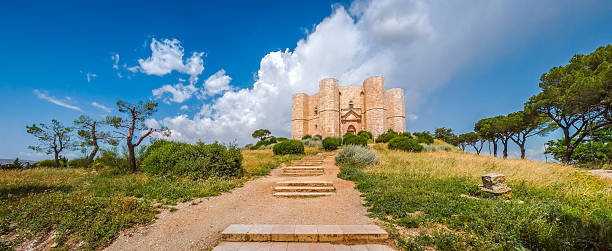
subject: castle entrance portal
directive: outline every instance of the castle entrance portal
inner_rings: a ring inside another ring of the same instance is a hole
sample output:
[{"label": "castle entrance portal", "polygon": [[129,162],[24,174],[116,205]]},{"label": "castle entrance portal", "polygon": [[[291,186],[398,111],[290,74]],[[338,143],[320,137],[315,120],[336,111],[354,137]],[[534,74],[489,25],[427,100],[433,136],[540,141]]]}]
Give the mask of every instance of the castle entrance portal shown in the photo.
[{"label": "castle entrance portal", "polygon": [[350,125],[347,130],[347,133],[356,134],[356,128],[352,125]]}]

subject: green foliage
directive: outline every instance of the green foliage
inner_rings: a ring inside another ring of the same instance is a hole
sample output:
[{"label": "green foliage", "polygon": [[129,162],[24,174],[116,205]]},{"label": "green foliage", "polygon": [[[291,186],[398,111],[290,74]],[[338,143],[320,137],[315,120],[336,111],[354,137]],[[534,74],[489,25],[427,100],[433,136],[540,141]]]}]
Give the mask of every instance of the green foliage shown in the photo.
[{"label": "green foliage", "polygon": [[309,139],[313,137],[309,134],[307,134],[303,136],[302,139],[303,140]]},{"label": "green foliage", "polygon": [[[55,160],[51,159],[47,159],[49,160],[44,160],[36,162],[34,165],[34,167],[55,167],[56,165],[56,164]],[[60,167],[66,167],[67,162],[60,161]]]},{"label": "green foliage", "polygon": [[433,144],[434,140],[433,136],[428,131],[425,131],[421,132],[417,132],[413,133],[414,137],[417,139],[418,143]]},{"label": "green foliage", "polygon": [[[25,164],[21,162],[17,157],[12,163],[10,163],[2,165],[0,163],[0,169],[9,170],[20,170],[27,169],[31,168],[31,166],[27,161]],[[55,162],[54,163],[55,165]]]},{"label": "green foliage", "polygon": [[363,167],[378,164],[378,156],[373,150],[366,146],[356,145],[345,145],[338,153],[335,158],[336,164],[343,166],[359,167]]},{"label": "green foliage", "polygon": [[272,145],[278,142],[279,141],[276,137],[272,136],[270,136],[266,138],[258,141],[255,145],[250,148],[252,150],[261,149],[265,146]]},{"label": "green foliage", "polygon": [[86,158],[77,158],[69,161],[68,162],[68,166],[72,168],[86,168],[93,162]]},{"label": "green foliage", "polygon": [[75,148],[71,140],[73,128],[64,126],[57,120],[53,119],[50,124],[39,123],[38,125],[34,124],[31,126],[26,126],[27,133],[37,137],[38,144],[34,146],[28,146],[29,149],[39,152],[43,152],[47,154],[54,154],[56,164],[54,166],[59,168],[59,155],[62,151],[67,149],[69,150]]},{"label": "green foliage", "polygon": [[142,168],[145,173],[155,176],[174,178],[187,178],[193,180],[197,180],[206,179],[210,177],[237,177],[242,176],[243,172],[242,164],[242,156],[239,149],[233,146],[228,148],[218,143],[209,144],[199,143],[194,145],[185,143],[169,142],[164,143],[160,143],[148,153],[142,164]]},{"label": "green foliage", "polygon": [[313,138],[316,139],[321,140],[324,138],[322,136],[317,134],[318,135],[314,135]]},{"label": "green foliage", "polygon": [[[594,165],[612,164],[612,141],[603,142],[601,141],[593,141],[592,145],[589,139],[578,144],[572,154],[571,159],[571,163],[586,164],[596,164]],[[555,141],[551,140],[546,143],[547,147],[544,153],[552,155],[554,159],[561,160],[566,152],[566,146],[564,145],[563,138]],[[573,144],[576,142],[570,142]]]},{"label": "green foliage", "polygon": [[349,135],[345,135],[343,139],[343,145],[356,145],[367,146],[367,139],[363,137],[354,135],[352,134],[347,134]]},{"label": "green foliage", "polygon": [[454,134],[452,130],[453,129],[443,127],[441,128],[436,128],[434,132],[434,138],[445,142],[453,145],[457,145],[455,144],[457,137],[458,136]]},{"label": "green foliage", "polygon": [[396,132],[391,129],[388,130],[388,131],[378,136],[375,141],[377,143],[386,143],[390,141],[392,139],[398,136],[399,136]]},{"label": "green foliage", "polygon": [[373,136],[371,132],[363,130],[357,133],[357,135],[362,137],[368,140],[373,140]]},{"label": "green foliage", "polygon": [[297,154],[304,154],[304,145],[301,141],[295,140],[286,140],[288,141],[283,141],[278,143],[274,145],[273,151],[275,155]]},{"label": "green foliage", "polygon": [[278,142],[289,140],[288,138],[283,137],[279,137],[275,139],[277,139],[277,143]]},{"label": "green foliage", "polygon": [[332,151],[338,149],[342,142],[342,138],[332,137],[327,137],[329,138],[325,138],[322,142],[323,149],[328,151]]},{"label": "green foliage", "polygon": [[388,148],[392,150],[400,150],[414,152],[420,152],[423,150],[423,146],[419,144],[418,140],[414,138],[410,138],[401,136],[393,138],[389,141]]},{"label": "green foliage", "polygon": [[271,132],[267,129],[257,129],[259,130],[255,130],[252,134],[252,137],[255,138],[260,138],[258,139],[263,140],[271,134]]},{"label": "green foliage", "polygon": [[409,132],[401,132],[403,133],[399,133],[398,136],[407,137],[413,138],[412,137],[414,136]]},{"label": "green foliage", "polygon": [[322,141],[322,140],[315,138],[308,138],[310,139],[302,140],[302,143],[306,146],[315,147],[321,149],[323,148]]}]

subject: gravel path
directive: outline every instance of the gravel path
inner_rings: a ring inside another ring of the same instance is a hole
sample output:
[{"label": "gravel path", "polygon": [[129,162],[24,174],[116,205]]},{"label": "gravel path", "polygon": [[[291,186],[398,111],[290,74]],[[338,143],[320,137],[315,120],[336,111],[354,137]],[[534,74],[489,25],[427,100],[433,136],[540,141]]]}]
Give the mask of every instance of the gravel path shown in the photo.
[{"label": "gravel path", "polygon": [[[174,212],[163,212],[153,224],[146,226],[134,228],[121,233],[117,240],[109,246],[106,250],[199,250],[213,248],[219,241],[221,231],[231,224],[334,224],[343,225],[374,224],[373,220],[366,216],[367,211],[359,192],[354,187],[354,183],[336,178],[340,168],[335,166],[333,156],[327,156],[324,161],[325,175],[309,177],[286,177],[280,176],[280,168],[272,170],[271,175],[247,182],[243,187],[235,189],[230,193],[226,193],[219,196],[203,199],[201,204],[195,205],[185,203],[178,205],[179,210]],[[332,181],[336,188],[335,194],[326,197],[310,198],[277,198],[272,196],[273,188],[278,181],[289,181],[291,180],[311,180]]]}]

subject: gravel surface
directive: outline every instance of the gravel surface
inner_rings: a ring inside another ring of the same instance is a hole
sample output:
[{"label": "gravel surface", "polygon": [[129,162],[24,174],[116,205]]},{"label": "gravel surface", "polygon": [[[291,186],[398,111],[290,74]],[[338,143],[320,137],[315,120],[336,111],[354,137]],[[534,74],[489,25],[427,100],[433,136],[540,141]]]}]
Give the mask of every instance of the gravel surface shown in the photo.
[{"label": "gravel surface", "polygon": [[[333,156],[327,156],[324,161],[325,175],[308,177],[286,177],[280,176],[280,168],[272,170],[271,175],[247,182],[243,187],[235,189],[230,193],[226,193],[219,196],[195,200],[203,202],[197,205],[191,205],[191,202],[178,204],[179,210],[174,212],[163,212],[153,224],[146,226],[138,227],[122,232],[116,241],[109,246],[106,250],[194,250],[211,249],[219,242],[222,231],[231,224],[330,224],[347,225],[374,224],[374,221],[366,216],[367,211],[359,192],[354,187],[354,183],[336,178],[340,168],[335,166]],[[337,190],[332,196],[313,198],[277,198],[272,196],[274,187],[278,181],[290,181],[293,180],[303,180],[332,181]]]}]

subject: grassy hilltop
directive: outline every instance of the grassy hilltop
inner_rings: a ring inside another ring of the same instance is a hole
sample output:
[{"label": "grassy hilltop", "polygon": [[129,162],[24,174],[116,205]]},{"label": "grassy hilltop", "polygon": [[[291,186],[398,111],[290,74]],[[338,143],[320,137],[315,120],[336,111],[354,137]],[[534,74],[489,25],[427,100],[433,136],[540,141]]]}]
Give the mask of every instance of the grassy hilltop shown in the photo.
[{"label": "grassy hilltop", "polygon": [[[378,144],[373,147],[379,155],[380,161],[378,165],[364,168],[342,167],[339,177],[357,182],[357,187],[364,195],[372,215],[385,222],[403,249],[416,250],[434,247],[443,250],[464,250],[469,249],[482,250],[499,249],[504,250],[528,248],[533,250],[586,249],[612,248],[612,181],[593,176],[587,172],[570,166],[526,160],[503,159],[455,151],[446,151],[411,153],[390,150],[383,144]],[[504,174],[512,190],[511,194],[496,197],[481,191],[478,187],[482,175],[491,172]],[[444,144],[438,140],[434,145]]]}]

